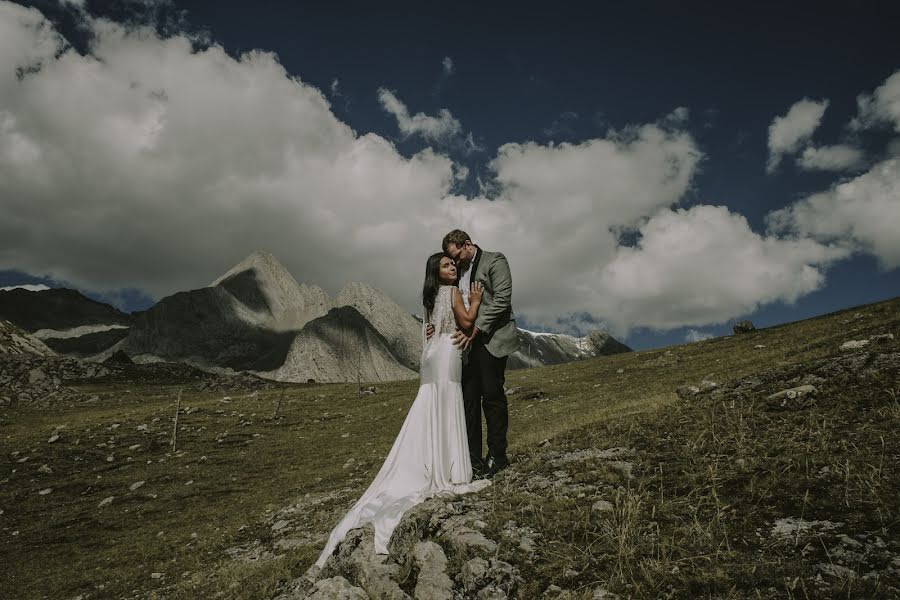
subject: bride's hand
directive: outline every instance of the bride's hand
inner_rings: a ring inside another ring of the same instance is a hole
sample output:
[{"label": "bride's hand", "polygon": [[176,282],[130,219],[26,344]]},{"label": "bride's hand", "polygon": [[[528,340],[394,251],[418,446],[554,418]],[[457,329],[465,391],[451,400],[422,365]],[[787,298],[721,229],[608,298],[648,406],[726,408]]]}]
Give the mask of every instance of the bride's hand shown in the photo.
[{"label": "bride's hand", "polygon": [[477,281],[472,283],[470,288],[469,299],[470,303],[479,302],[481,301],[483,293],[483,285]]}]

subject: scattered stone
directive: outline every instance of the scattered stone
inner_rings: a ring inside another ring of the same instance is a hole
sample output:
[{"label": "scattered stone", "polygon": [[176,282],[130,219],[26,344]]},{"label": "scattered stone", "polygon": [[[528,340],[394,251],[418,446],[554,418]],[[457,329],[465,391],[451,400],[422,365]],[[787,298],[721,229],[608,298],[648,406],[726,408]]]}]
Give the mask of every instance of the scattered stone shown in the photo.
[{"label": "scattered stone", "polygon": [[705,379],[700,382],[700,391],[707,391],[716,388],[719,384],[715,382],[710,380]]},{"label": "scattered stone", "polygon": [[608,512],[613,510],[613,505],[609,501],[603,500],[599,500],[593,504],[591,508],[592,512]]},{"label": "scattered stone", "polygon": [[453,596],[453,582],[447,574],[447,558],[439,545],[431,541],[418,542],[413,550],[413,558],[418,570],[418,575],[413,598],[425,600],[451,600]]},{"label": "scattered stone", "polygon": [[894,339],[894,335],[890,333],[885,334],[877,334],[870,337],[869,340],[871,342],[876,342],[889,341]]},{"label": "scattered stone", "polygon": [[53,443],[57,441],[60,437],[58,433],[54,433],[48,440],[48,443]]},{"label": "scattered stone", "polygon": [[843,525],[843,522],[817,521],[811,521],[786,517],[775,521],[771,533],[772,537],[784,539],[818,531],[825,531],[834,529]]},{"label": "scattered stone", "polygon": [[848,341],[842,344],[839,349],[842,351],[846,351],[860,349],[868,345],[870,340],[866,339],[864,340],[854,340]]},{"label": "scattered stone", "polygon": [[308,600],[368,600],[369,597],[362,588],[354,586],[342,576],[337,576],[331,578],[319,580],[315,585],[311,593],[307,596]]},{"label": "scattered stone", "polygon": [[163,573],[158,572],[155,572],[151,573],[151,578],[154,579],[160,579],[163,577]]},{"label": "scattered stone", "polygon": [[28,381],[29,385],[34,385],[41,381],[46,379],[47,375],[42,369],[38,368],[34,368],[29,371],[28,377]]},{"label": "scattered stone", "polygon": [[633,463],[626,461],[611,461],[607,463],[609,467],[615,470],[620,472],[625,479],[633,479]]},{"label": "scattered stone", "polygon": [[142,480],[134,483],[130,485],[129,489],[133,492],[143,486],[143,485],[147,482]]},{"label": "scattered stone", "polygon": [[450,548],[455,554],[488,557],[496,554],[498,547],[497,543],[489,539],[481,532],[464,525],[460,525],[444,533],[442,537],[446,541]]},{"label": "scattered stone", "polygon": [[733,326],[733,330],[735,334],[741,334],[750,332],[756,329],[754,325],[751,321],[747,320],[743,320],[738,322]]},{"label": "scattered stone", "polygon": [[53,472],[51,468],[46,464],[42,464],[37,470],[41,473],[46,474],[52,474]]},{"label": "scattered stone", "polygon": [[289,526],[289,521],[285,520],[279,520],[272,525],[272,530],[276,532],[280,532]]},{"label": "scattered stone", "polygon": [[763,349],[767,346],[760,344],[758,344],[754,346],[754,349]]},{"label": "scattered stone", "polygon": [[112,503],[114,499],[114,496],[109,496],[101,501],[98,505],[98,508],[101,507],[108,505]]},{"label": "scattered stone", "polygon": [[482,558],[474,558],[464,563],[459,576],[460,581],[464,590],[468,592],[472,592],[480,588],[482,583],[487,577],[490,566],[489,562]]},{"label": "scattered stone", "polygon": [[370,597],[381,598],[392,600],[409,600],[409,596],[400,587],[396,580],[400,572],[400,566],[390,561],[386,555],[376,554],[374,544],[374,528],[369,523],[363,528],[351,530],[337,548],[335,554],[328,558],[322,572],[324,578],[344,574],[366,591]]},{"label": "scattered stone", "polygon": [[692,398],[698,394],[699,394],[701,390],[698,386],[683,386],[676,389],[676,395],[683,400]]},{"label": "scattered stone", "polygon": [[826,563],[816,563],[816,569],[822,574],[829,577],[838,578],[843,580],[854,579],[858,576],[855,571],[847,567],[838,564]]},{"label": "scattered stone", "polygon": [[46,488],[39,491],[39,495],[46,495],[51,493],[52,492],[52,488]]},{"label": "scattered stone", "polygon": [[[811,397],[816,395],[819,391],[812,385],[803,385],[796,387],[780,391],[770,395],[766,399],[769,407],[785,409],[790,408],[804,408],[810,404],[807,400]],[[800,402],[792,402],[790,401],[801,400]]]}]

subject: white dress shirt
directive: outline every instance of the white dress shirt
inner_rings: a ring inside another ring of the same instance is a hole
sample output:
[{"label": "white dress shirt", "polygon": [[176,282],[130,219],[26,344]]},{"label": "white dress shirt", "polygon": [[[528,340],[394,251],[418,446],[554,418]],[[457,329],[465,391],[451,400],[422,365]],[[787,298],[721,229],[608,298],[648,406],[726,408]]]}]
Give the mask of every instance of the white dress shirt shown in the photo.
[{"label": "white dress shirt", "polygon": [[465,270],[461,275],[459,283],[459,287],[466,310],[469,310],[470,306],[469,296],[471,284],[471,280],[474,262],[477,255],[478,250],[476,247],[474,253]]}]

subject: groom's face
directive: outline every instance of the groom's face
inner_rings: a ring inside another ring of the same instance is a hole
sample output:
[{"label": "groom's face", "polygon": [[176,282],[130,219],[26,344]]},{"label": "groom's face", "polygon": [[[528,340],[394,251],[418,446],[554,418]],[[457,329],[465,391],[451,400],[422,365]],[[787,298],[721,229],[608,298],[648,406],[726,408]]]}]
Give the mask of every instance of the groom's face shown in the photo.
[{"label": "groom's face", "polygon": [[454,243],[449,244],[447,250],[448,255],[452,258],[457,265],[463,265],[471,261],[474,256],[474,246],[471,241],[467,240],[462,246],[458,246]]}]

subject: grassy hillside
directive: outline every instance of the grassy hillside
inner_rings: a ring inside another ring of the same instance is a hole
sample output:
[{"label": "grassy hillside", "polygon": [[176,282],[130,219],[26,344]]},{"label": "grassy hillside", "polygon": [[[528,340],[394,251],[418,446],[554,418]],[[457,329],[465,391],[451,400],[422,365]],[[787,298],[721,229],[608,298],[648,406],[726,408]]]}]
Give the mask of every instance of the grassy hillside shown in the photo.
[{"label": "grassy hillside", "polygon": [[[499,539],[511,520],[540,534],[533,553],[510,543],[501,544],[499,555],[522,570],[518,597],[590,597],[597,585],[627,597],[890,597],[900,578],[900,474],[898,353],[900,349],[900,298],[752,333],[550,367],[508,373],[511,457],[516,463],[479,496],[493,507],[485,529]],[[284,583],[300,576],[315,559],[330,528],[368,484],[393,441],[418,387],[416,381],[379,384],[376,394],[358,395],[355,385],[292,386],[285,390],[278,419],[279,390],[234,393],[183,391],[176,452],[170,449],[177,387],[94,382],[80,387],[87,400],[48,408],[4,407],[0,413],[0,555],[4,566],[0,598],[271,598]],[[627,448],[629,469],[565,459],[584,449]],[[810,381],[819,393],[798,403],[764,400],[769,394]],[[839,351],[841,343],[889,333],[896,336],[853,351]],[[678,395],[675,389],[693,385],[707,389]]]}]

